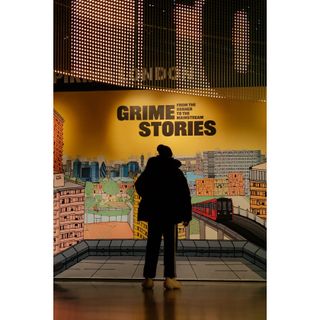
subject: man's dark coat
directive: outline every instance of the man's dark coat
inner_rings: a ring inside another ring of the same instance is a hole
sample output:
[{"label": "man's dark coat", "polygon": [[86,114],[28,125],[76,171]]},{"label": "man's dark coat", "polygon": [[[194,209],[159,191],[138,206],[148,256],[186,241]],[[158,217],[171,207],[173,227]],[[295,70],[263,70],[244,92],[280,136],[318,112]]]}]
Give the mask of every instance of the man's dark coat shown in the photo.
[{"label": "man's dark coat", "polygon": [[192,218],[191,202],[190,191],[185,177],[183,173],[179,168],[182,164],[179,160],[169,157],[156,156],[149,159],[146,167],[135,183],[135,187],[138,194],[142,198],[139,205],[138,216],[138,221],[144,221],[159,220],[172,223],[189,222]]}]

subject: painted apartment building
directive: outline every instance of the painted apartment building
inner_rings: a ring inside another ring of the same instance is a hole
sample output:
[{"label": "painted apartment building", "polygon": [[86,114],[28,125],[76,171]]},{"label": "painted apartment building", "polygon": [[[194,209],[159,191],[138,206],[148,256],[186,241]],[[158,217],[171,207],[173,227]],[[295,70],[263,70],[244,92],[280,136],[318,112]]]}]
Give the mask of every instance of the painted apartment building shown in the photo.
[{"label": "painted apartment building", "polygon": [[213,196],[214,194],[214,179],[212,178],[205,178],[201,179],[196,179],[196,195],[199,196]]},{"label": "painted apartment building", "polygon": [[200,153],[199,153],[194,157],[177,157],[177,159],[181,162],[181,166],[180,168],[184,173],[191,172],[192,172],[199,175],[200,174],[201,176],[203,171],[202,162],[202,158]]},{"label": "painted apartment building", "polygon": [[67,162],[63,165],[64,173],[66,176],[71,177],[72,175],[72,160],[69,159],[65,161]]},{"label": "painted apartment building", "polygon": [[138,221],[138,209],[141,197],[140,199],[140,197],[136,191],[134,191],[134,195],[133,214],[133,238],[136,239],[147,239],[148,233],[148,226],[147,222],[142,221]]},{"label": "painted apartment building", "polygon": [[250,211],[258,215],[262,218],[266,219],[267,215],[267,187],[266,166],[266,162],[261,164],[251,167],[250,172]]},{"label": "painted apartment building", "polygon": [[227,196],[228,194],[228,179],[226,178],[213,178],[213,188],[214,188],[213,192],[214,196]]},{"label": "painted apartment building", "polygon": [[235,172],[242,173],[244,181],[244,186],[245,194],[249,195],[250,191],[249,186],[249,168],[262,162],[262,160],[266,158],[262,155],[260,150],[220,150],[218,151],[207,151],[203,152],[203,168],[204,176],[211,178],[224,178],[228,177],[229,173]]},{"label": "painted apartment building", "polygon": [[56,173],[63,173],[63,126],[64,120],[60,114],[56,111],[54,109],[54,125],[53,123],[54,131],[54,147],[53,149],[54,153],[53,172]]},{"label": "painted apartment building", "polygon": [[244,196],[245,194],[244,183],[244,179],[242,173],[234,172],[228,174],[228,195],[231,196]]},{"label": "painted apartment building", "polygon": [[64,186],[54,187],[54,254],[56,254],[79,242],[84,239],[84,211],[85,203],[84,186],[69,182],[65,182]]}]

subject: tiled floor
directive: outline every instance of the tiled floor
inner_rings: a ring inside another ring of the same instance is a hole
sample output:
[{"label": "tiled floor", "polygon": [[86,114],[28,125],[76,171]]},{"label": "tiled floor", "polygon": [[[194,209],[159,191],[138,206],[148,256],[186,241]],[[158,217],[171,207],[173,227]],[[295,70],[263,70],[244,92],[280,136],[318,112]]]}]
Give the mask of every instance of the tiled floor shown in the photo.
[{"label": "tiled floor", "polygon": [[[266,281],[266,271],[265,271],[243,258],[185,257],[177,257],[176,267],[178,279],[183,280],[220,281]],[[144,257],[138,256],[113,256],[109,257],[101,256],[90,256],[55,277],[58,280],[66,279],[71,280],[81,279],[100,280],[139,280],[143,278]],[[163,257],[160,256],[157,271],[156,280],[163,280]]]}]

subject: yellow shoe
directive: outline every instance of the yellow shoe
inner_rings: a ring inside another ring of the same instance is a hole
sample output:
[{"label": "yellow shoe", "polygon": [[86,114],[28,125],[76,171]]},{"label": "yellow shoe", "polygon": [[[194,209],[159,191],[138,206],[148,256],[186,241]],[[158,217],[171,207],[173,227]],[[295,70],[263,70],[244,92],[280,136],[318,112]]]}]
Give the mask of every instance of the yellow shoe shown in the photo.
[{"label": "yellow shoe", "polygon": [[151,278],[148,278],[144,279],[142,283],[142,287],[145,289],[149,289],[153,288],[154,284],[152,279]]},{"label": "yellow shoe", "polygon": [[177,278],[166,278],[164,282],[164,288],[169,289],[179,289],[181,288],[181,284],[175,279]]}]

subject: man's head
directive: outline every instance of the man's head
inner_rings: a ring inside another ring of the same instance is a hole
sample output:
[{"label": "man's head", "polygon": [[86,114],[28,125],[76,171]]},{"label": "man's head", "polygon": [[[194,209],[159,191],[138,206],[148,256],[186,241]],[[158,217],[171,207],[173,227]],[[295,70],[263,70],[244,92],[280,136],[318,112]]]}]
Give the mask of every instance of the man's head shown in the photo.
[{"label": "man's head", "polygon": [[167,158],[171,158],[173,154],[170,148],[170,147],[160,144],[159,146],[158,144],[157,150],[159,154],[160,157]]}]

